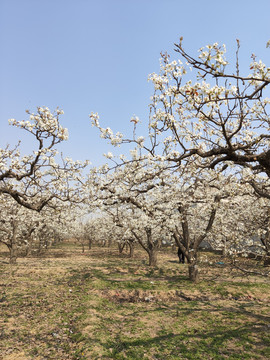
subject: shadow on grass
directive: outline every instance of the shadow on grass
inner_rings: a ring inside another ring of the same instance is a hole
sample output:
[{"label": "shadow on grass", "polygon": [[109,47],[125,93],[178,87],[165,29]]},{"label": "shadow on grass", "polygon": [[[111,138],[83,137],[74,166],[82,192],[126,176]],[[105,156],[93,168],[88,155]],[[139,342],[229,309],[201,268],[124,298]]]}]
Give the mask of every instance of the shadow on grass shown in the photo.
[{"label": "shadow on grass", "polygon": [[134,289],[143,290],[152,290],[162,286],[169,290],[173,288],[176,288],[181,284],[191,285],[187,277],[182,275],[174,276],[161,276],[158,274],[147,274],[134,276],[134,275],[127,272],[115,271],[115,268],[111,268],[107,267],[108,272],[106,273],[97,268],[84,267],[86,268],[73,270],[69,276],[65,281],[70,286],[82,285],[83,284],[92,287],[98,286],[99,289],[123,289],[130,290]]},{"label": "shadow on grass", "polygon": [[[191,329],[177,333],[170,333],[150,338],[146,336],[138,339],[129,339],[119,334],[115,339],[104,344],[107,349],[111,349],[113,359],[142,359],[145,353],[147,354],[151,353],[155,359],[188,359],[192,360],[203,359],[257,359],[267,358],[269,354],[269,341],[265,336],[265,325],[249,323],[242,326],[234,327],[228,329],[228,325],[217,325],[213,332],[213,328],[209,329]],[[258,356],[254,355],[255,351]]]}]

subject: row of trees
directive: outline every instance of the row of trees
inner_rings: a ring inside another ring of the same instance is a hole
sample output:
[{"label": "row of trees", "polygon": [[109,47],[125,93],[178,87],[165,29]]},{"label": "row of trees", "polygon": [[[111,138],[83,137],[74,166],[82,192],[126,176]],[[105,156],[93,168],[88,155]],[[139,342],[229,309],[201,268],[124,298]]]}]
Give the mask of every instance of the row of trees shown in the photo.
[{"label": "row of trees", "polygon": [[[88,239],[89,245],[97,235],[102,242],[117,239],[121,251],[121,243],[128,243],[132,255],[136,241],[149,255],[149,265],[157,265],[157,251],[162,241],[173,242],[181,249],[189,265],[189,278],[196,282],[198,278],[198,250],[205,240],[215,249],[221,249],[228,254],[238,253],[247,254],[255,250],[265,256],[265,265],[269,260],[270,252],[269,229],[269,180],[270,174],[269,125],[269,110],[270,98],[265,96],[270,79],[270,69],[253,56],[249,74],[241,75],[238,57],[240,45],[237,40],[236,61],[235,68],[231,69],[225,57],[225,46],[214,44],[201,49],[197,59],[186,53],[180,40],[175,49],[181,58],[171,61],[168,54],[162,54],[160,73],[148,76],[155,89],[150,106],[149,132],[143,136],[137,136],[138,118],[133,116],[133,137],[128,138],[121,134],[100,126],[98,114],[91,113],[90,117],[93,125],[99,129],[101,137],[110,141],[113,147],[128,143],[130,147],[130,155],[114,156],[111,152],[106,155],[111,164],[87,170],[87,179],[83,177],[82,171],[88,164],[61,158],[55,149],[56,144],[67,139],[67,132],[59,123],[60,109],[53,114],[46,108],[38,108],[37,114],[29,114],[29,121],[18,122],[11,119],[11,124],[30,132],[37,142],[37,150],[29,156],[20,156],[19,147],[1,149],[0,172],[0,192],[1,216],[0,241],[8,246],[16,236],[23,242],[34,236],[42,236],[42,228],[48,224],[53,225],[57,218],[63,225],[57,229],[66,228],[78,241]],[[85,215],[92,211],[92,219],[87,221]]]}]

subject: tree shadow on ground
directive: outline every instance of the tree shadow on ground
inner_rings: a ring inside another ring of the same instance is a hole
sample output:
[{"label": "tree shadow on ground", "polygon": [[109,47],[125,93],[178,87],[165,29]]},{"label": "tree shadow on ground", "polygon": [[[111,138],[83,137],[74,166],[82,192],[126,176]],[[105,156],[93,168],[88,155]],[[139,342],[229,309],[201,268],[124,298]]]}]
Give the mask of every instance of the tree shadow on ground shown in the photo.
[{"label": "tree shadow on ground", "polygon": [[[173,331],[161,334],[151,337],[145,335],[139,338],[129,339],[120,332],[112,339],[103,345],[106,349],[111,349],[113,358],[117,359],[126,356],[135,360],[142,358],[144,353],[151,353],[155,359],[221,359],[254,359],[254,348],[258,349],[258,359],[267,359],[269,354],[269,348],[270,344],[267,335],[269,328],[270,317],[254,313],[242,308],[245,304],[240,307],[228,307],[220,309],[214,306],[208,310],[217,314],[226,311],[240,315],[245,315],[251,319],[243,324],[231,324],[218,322],[199,328],[195,326],[180,330],[179,332]],[[179,305],[178,309],[182,316],[188,315],[191,316],[191,313],[205,311],[205,307],[196,306],[190,309]],[[141,316],[148,311],[146,309],[130,315],[130,320]],[[172,308],[167,307],[167,311]],[[128,322],[128,316],[125,321]]]}]

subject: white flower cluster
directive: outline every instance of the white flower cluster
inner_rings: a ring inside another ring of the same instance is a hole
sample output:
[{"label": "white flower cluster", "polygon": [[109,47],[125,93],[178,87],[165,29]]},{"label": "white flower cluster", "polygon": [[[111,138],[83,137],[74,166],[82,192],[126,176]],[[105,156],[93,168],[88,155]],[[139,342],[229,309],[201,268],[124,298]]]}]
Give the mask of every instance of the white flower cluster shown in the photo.
[{"label": "white flower cluster", "polygon": [[100,132],[100,136],[101,138],[109,140],[112,145],[115,146],[120,146],[120,145],[123,141],[123,134],[119,132],[118,131],[115,135],[113,132],[109,127],[105,128],[102,128],[99,123],[99,116],[97,113],[93,113],[93,111],[89,116],[92,122],[92,126],[94,126],[98,128]]},{"label": "white flower cluster", "polygon": [[[221,47],[218,43],[214,43],[213,45],[207,45],[205,48],[203,47],[199,49],[200,55],[199,53],[199,58],[207,65],[216,70],[220,70],[221,66],[225,67],[228,63],[224,55],[225,55],[226,51],[226,47],[224,43]],[[214,60],[213,62],[210,60]]]},{"label": "white flower cluster", "polygon": [[16,127],[24,129],[34,134],[36,130],[37,131],[46,133],[56,137],[60,140],[68,140],[68,130],[62,127],[59,123],[59,115],[64,114],[63,110],[58,109],[53,113],[50,112],[49,108],[45,107],[38,107],[36,114],[32,113],[31,114],[29,110],[25,111],[29,114],[29,121],[18,121],[14,119],[9,119],[9,124]]}]

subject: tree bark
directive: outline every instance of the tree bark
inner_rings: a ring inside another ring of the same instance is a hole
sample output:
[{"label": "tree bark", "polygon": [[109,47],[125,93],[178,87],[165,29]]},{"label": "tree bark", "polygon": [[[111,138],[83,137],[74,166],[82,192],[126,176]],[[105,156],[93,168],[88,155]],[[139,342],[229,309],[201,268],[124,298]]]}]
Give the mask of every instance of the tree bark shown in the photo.
[{"label": "tree bark", "polygon": [[119,254],[122,254],[124,249],[124,244],[118,243],[118,246]]},{"label": "tree bark", "polygon": [[129,243],[129,257],[132,258],[134,257],[134,250],[135,246],[133,242],[129,242],[128,245]]},{"label": "tree bark", "polygon": [[189,280],[190,280],[195,283],[197,283],[199,280],[199,272],[198,267],[196,263],[191,263],[193,264],[189,264],[188,268],[189,276]]},{"label": "tree bark", "polygon": [[148,252],[149,260],[149,266],[157,266],[157,250],[154,248],[150,249],[146,252]]},{"label": "tree bark", "polygon": [[92,238],[89,238],[88,241],[88,249],[91,250],[92,246]]},{"label": "tree bark", "polygon": [[138,242],[147,253],[149,258],[149,266],[156,266],[157,264],[157,247],[152,240],[152,238],[151,229],[147,228],[145,228],[146,233],[147,237],[147,241],[145,245],[144,241],[132,230],[131,230],[134,236],[138,241]]},{"label": "tree bark", "polygon": [[15,244],[11,244],[13,245],[9,247],[10,254],[10,258],[9,263],[11,264],[15,264],[17,260],[18,255],[17,250],[17,246]]}]

